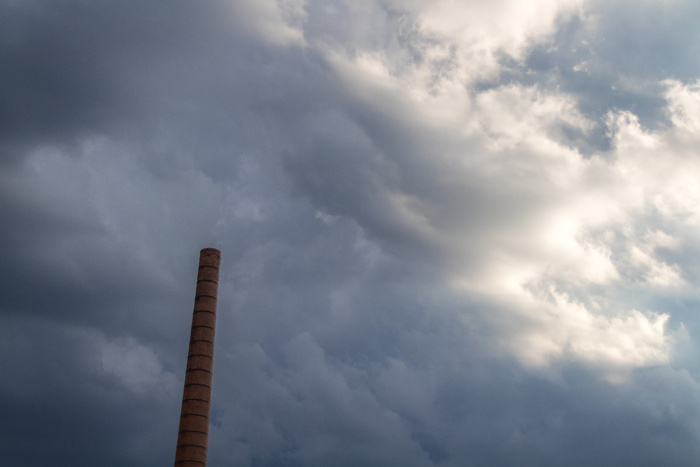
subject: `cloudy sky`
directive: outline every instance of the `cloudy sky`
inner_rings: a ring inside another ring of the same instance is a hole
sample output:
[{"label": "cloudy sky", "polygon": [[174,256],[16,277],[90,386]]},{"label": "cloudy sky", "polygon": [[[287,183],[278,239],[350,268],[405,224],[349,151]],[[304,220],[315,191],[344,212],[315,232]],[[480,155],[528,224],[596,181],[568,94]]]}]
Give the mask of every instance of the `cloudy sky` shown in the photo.
[{"label": "cloudy sky", "polygon": [[209,453],[210,466],[691,466],[700,460],[700,93],[700,3],[693,0],[334,0],[221,0],[217,1],[101,0],[0,0],[0,455],[5,466],[169,466],[174,456],[199,248],[214,246],[223,251]]}]

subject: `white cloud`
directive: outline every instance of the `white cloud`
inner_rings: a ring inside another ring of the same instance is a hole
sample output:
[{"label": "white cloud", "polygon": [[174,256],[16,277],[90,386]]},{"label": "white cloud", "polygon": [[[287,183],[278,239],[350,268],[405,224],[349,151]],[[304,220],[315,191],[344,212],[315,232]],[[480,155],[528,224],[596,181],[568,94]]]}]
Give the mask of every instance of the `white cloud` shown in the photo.
[{"label": "white cloud", "polygon": [[179,392],[179,385],[174,373],[164,371],[163,366],[155,352],[151,349],[137,342],[133,339],[128,338],[120,340],[112,341],[103,338],[98,350],[103,371],[116,377],[121,385],[128,390],[143,395],[154,391],[165,392],[173,395]]},{"label": "white cloud", "polygon": [[503,342],[527,365],[542,366],[559,359],[572,359],[591,364],[612,380],[622,380],[633,368],[668,363],[669,342],[664,328],[668,315],[644,314],[636,310],[591,310],[584,304],[550,286],[548,291],[540,290],[531,295],[523,294],[513,298],[512,307],[517,308],[526,316],[526,320],[513,316],[522,324],[522,328],[505,337]]},{"label": "white cloud", "polygon": [[393,7],[410,11],[422,33],[442,44],[429,49],[434,56],[440,57],[439,50],[449,50],[453,46],[456,50],[454,57],[460,65],[462,73],[457,75],[470,81],[489,77],[498,72],[498,53],[505,53],[517,59],[522,58],[523,51],[534,41],[541,40],[554,32],[559,17],[574,13],[584,1],[578,0],[541,0],[526,2],[511,0],[501,0],[489,2],[441,0],[437,1],[389,2]]},{"label": "white cloud", "polygon": [[[578,111],[578,103],[573,97],[547,87],[511,84],[472,94],[466,87],[433,87],[419,69],[390,70],[389,60],[376,53],[345,56],[334,52],[329,58],[354,98],[376,109],[377,114],[418,130],[408,137],[417,154],[387,154],[403,173],[410,166],[409,159],[422,157],[432,170],[422,175],[437,187],[425,195],[409,184],[386,194],[392,215],[401,219],[401,230],[412,230],[422,242],[435,243],[450,258],[448,270],[458,288],[489,296],[503,307],[503,315],[526,313],[538,331],[522,331],[504,326],[504,343],[530,339],[530,345],[510,347],[526,360],[543,362],[558,358],[597,361],[609,377],[613,367],[625,374],[633,367],[657,364],[666,360],[670,345],[664,333],[665,313],[641,313],[613,298],[621,291],[643,286],[664,291],[685,286],[681,265],[669,263],[646,243],[645,232],[663,222],[685,222],[695,217],[699,203],[696,180],[699,168],[687,154],[698,135],[693,134],[696,87],[669,82],[667,95],[672,126],[655,131],[643,128],[632,112],[610,112],[607,122],[613,150],[586,157],[569,145],[565,133],[572,130],[586,136],[596,125]],[[556,284],[576,296],[558,295],[553,300],[528,296],[531,284]],[[665,232],[661,242],[682,244],[673,231]],[[539,320],[540,309],[550,309],[555,319]],[[499,294],[513,293],[510,305],[500,302]],[[532,31],[547,31],[548,16]],[[648,228],[639,230],[642,223],[659,214]],[[629,352],[629,340],[634,340],[640,352]],[[588,296],[599,285],[607,289],[593,292],[601,300]],[[517,301],[535,301],[523,309]],[[454,197],[463,197],[467,203],[461,205]],[[468,200],[477,191],[478,201]]]},{"label": "white cloud", "polygon": [[668,110],[673,124],[677,131],[684,133],[686,137],[695,137],[700,129],[700,81],[685,85],[676,80],[667,80],[663,82],[667,87],[666,98],[668,102]]}]

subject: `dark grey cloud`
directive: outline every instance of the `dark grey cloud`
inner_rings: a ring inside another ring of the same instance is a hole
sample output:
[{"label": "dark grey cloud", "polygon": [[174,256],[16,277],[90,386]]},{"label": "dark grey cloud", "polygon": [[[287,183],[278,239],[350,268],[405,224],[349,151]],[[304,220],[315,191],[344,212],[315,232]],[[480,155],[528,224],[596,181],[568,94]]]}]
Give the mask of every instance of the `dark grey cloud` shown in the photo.
[{"label": "dark grey cloud", "polygon": [[[504,0],[487,8],[470,2],[451,19],[440,14],[439,3],[263,2],[62,2],[0,2],[0,275],[0,407],[0,454],[8,465],[153,465],[172,462],[198,248],[216,245],[223,253],[209,465],[319,466],[324,465],[694,465],[698,456],[697,336],[695,193],[685,174],[696,174],[692,83],[697,79],[692,2],[644,3],[628,16],[629,3],[565,2],[543,5],[543,15],[529,16]],[[493,33],[481,41],[467,34],[487,24]]]},{"label": "dark grey cloud", "polygon": [[[105,371],[101,345],[105,337],[87,327],[75,327],[29,318],[4,318],[2,333],[2,406],[6,416],[2,429],[2,451],[8,465],[30,465],[82,463],[97,463],[107,465],[152,465],[171,455],[169,426],[177,422],[177,405],[173,397],[162,397],[168,392],[158,391],[138,393],[123,385],[122,381]],[[128,415],[123,412],[126,405],[130,407]]]}]

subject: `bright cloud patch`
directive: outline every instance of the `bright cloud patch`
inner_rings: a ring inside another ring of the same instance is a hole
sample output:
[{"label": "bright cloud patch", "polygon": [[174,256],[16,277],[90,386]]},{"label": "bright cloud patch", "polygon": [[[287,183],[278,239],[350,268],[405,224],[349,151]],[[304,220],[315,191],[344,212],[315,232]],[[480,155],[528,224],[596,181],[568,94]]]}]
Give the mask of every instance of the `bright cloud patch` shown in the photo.
[{"label": "bright cloud patch", "polygon": [[[611,112],[606,123],[612,143],[612,150],[585,156],[569,143],[568,134],[587,135],[597,125],[579,112],[577,101],[571,96],[538,86],[506,85],[475,93],[464,87],[431,87],[425,79],[415,79],[434,65],[418,61],[413,68],[393,72],[380,55],[344,57],[334,52],[329,58],[355,98],[376,108],[374,118],[388,126],[394,109],[402,109],[397,123],[417,128],[415,133],[405,135],[408,150],[400,153],[399,146],[383,146],[384,156],[396,165],[391,178],[421,176],[435,186],[428,192],[415,185],[398,184],[387,196],[386,207],[400,230],[411,231],[423,246],[450,259],[444,265],[461,289],[489,296],[503,307],[502,313],[529,316],[526,329],[503,327],[503,340],[527,361],[543,363],[551,358],[579,359],[600,364],[605,372],[667,362],[669,349],[664,327],[667,317],[660,311],[638,312],[619,298],[637,288],[677,290],[685,285],[681,267],[658,255],[658,248],[679,248],[678,232],[653,230],[658,223],[676,225],[694,217],[698,206],[696,183],[698,168],[687,152],[691,140],[695,141],[693,111],[697,99],[696,88],[669,81],[667,97],[671,126],[654,131],[643,129],[632,112]],[[371,231],[375,228],[362,211],[345,212]],[[469,65],[452,63],[448,69],[452,76],[467,76]],[[530,30],[533,41],[546,29],[540,22]],[[359,117],[359,125],[372,140],[372,132]],[[439,10],[429,10],[428,16],[438,22]],[[504,292],[510,295],[511,305],[501,301]],[[549,292],[531,294],[531,289]],[[430,167],[418,175],[419,167]]]}]

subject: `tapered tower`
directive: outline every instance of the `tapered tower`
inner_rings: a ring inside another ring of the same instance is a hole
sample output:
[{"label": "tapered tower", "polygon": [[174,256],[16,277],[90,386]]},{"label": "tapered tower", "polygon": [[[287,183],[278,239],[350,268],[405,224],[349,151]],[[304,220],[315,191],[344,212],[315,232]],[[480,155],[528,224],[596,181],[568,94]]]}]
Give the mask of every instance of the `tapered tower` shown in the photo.
[{"label": "tapered tower", "polygon": [[175,461],[175,467],[199,467],[206,466],[207,456],[209,418],[213,363],[218,286],[221,252],[213,248],[205,248],[200,251],[199,265],[189,346]]}]

